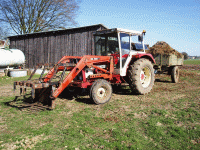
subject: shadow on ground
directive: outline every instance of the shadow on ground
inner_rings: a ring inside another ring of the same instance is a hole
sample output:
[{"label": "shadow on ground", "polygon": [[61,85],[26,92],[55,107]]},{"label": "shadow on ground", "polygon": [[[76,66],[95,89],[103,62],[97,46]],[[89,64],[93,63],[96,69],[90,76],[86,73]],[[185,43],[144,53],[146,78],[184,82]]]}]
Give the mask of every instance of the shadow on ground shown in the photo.
[{"label": "shadow on ground", "polygon": [[[13,100],[8,102],[4,102],[5,104],[6,105],[11,107],[16,108],[22,111],[36,111],[53,110],[47,105],[45,105],[40,102],[36,101],[34,101],[30,95],[22,97],[23,96],[16,96]],[[89,90],[83,90],[77,89],[79,90],[71,91],[65,90],[60,94],[58,98],[63,99],[70,100],[74,100],[78,102],[87,104],[91,105],[95,105],[95,104],[89,97],[88,99],[89,91]],[[139,95],[137,94],[132,92],[129,86],[113,86],[113,93],[119,95]],[[172,83],[171,81],[162,79],[155,79],[155,82]]]},{"label": "shadow on ground", "polygon": [[31,96],[27,97],[23,97],[22,99],[22,96],[16,96],[15,99],[8,102],[4,102],[5,105],[11,107],[16,108],[22,111],[28,111],[32,112],[35,111],[35,112],[47,110],[51,110],[51,109],[48,105],[44,105],[40,102],[34,102]]},{"label": "shadow on ground", "polygon": [[168,83],[173,83],[171,81],[162,79],[155,79],[155,82],[159,82]]}]

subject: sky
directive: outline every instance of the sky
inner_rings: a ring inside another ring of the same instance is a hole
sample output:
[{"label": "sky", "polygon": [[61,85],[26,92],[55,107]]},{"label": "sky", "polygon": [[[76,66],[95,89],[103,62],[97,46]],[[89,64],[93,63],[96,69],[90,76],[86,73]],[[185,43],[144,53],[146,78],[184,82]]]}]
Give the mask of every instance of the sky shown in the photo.
[{"label": "sky", "polygon": [[185,52],[192,56],[200,56],[200,0],[82,0],[80,7],[79,14],[76,20],[78,22],[78,26],[85,26],[97,24],[102,24],[109,28],[121,28],[140,31],[146,30],[145,43],[151,46],[158,41],[163,41],[167,42],[170,46],[180,52]]}]

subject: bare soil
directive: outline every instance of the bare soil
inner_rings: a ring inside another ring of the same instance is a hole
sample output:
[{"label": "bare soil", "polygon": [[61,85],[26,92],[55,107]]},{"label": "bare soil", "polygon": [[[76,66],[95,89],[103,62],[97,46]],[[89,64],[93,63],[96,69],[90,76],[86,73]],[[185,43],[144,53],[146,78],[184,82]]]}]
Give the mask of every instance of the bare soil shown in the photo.
[{"label": "bare soil", "polygon": [[[11,85],[7,85],[3,86],[0,86],[0,96],[5,97],[13,96],[14,95],[13,86]],[[17,91],[16,90],[16,92],[17,92]]]},{"label": "bare soil", "polygon": [[200,65],[184,65],[179,67],[181,68],[179,69],[184,70],[200,70]]}]

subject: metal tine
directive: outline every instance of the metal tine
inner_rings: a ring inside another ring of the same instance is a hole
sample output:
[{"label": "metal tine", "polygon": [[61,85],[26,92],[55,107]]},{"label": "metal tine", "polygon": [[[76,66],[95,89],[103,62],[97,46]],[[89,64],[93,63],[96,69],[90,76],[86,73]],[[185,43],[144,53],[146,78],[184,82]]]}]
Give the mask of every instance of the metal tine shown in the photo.
[{"label": "metal tine", "polygon": [[39,81],[41,82],[42,77],[46,69],[46,66],[44,66],[44,68],[40,76]]},{"label": "metal tine", "polygon": [[26,93],[26,86],[24,84],[23,91],[23,95],[27,94]]},{"label": "metal tine", "polygon": [[63,71],[61,75],[60,82],[64,81],[63,80],[63,76],[64,77],[67,66],[65,62],[65,66]]},{"label": "metal tine", "polygon": [[37,65],[32,73],[28,79],[28,80],[32,80],[31,79],[35,73],[39,66]]},{"label": "metal tine", "polygon": [[20,86],[20,96],[22,92],[22,88]]},{"label": "metal tine", "polygon": [[50,83],[52,79],[53,79],[57,72],[58,68],[58,64],[56,64],[55,67],[53,75],[49,81],[49,83]]},{"label": "metal tine", "polygon": [[32,88],[31,95],[34,100],[35,97],[35,89]]},{"label": "metal tine", "polygon": [[16,82],[14,82],[14,84],[13,89],[15,93],[16,87]]}]

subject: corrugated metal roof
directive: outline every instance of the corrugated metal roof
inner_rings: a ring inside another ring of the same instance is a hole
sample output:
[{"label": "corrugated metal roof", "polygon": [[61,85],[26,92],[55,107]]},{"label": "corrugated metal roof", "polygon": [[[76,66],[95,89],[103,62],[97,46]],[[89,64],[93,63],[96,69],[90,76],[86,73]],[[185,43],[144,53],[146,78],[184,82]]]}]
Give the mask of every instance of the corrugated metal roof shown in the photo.
[{"label": "corrugated metal roof", "polygon": [[59,30],[46,31],[45,33],[45,31],[39,32],[29,33],[27,34],[17,35],[6,37],[9,38],[22,36],[26,36],[30,35],[39,34],[50,33],[63,31],[72,30],[80,29],[84,28],[88,28],[96,26],[102,26],[107,29],[108,29],[105,25],[101,24],[97,24],[93,25],[80,27],[71,28]]}]

